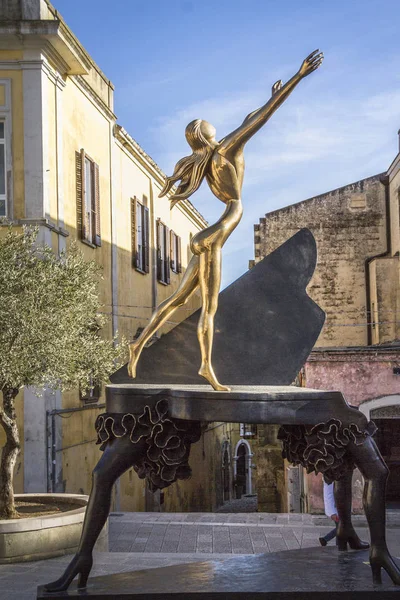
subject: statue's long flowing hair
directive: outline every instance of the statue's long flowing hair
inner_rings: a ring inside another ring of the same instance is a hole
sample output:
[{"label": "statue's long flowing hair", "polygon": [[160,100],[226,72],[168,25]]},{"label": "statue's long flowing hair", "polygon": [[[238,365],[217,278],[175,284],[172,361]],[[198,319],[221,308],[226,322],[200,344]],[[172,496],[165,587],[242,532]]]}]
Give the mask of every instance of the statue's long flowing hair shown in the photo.
[{"label": "statue's long flowing hair", "polygon": [[188,124],[185,131],[185,135],[188,142],[193,151],[191,155],[183,158],[177,162],[172,176],[166,178],[166,182],[158,197],[161,197],[167,194],[177,181],[181,180],[176,191],[171,197],[171,207],[181,200],[187,199],[190,196],[199,188],[204,178],[206,169],[214,149],[201,132],[201,126],[202,120],[197,119]]}]

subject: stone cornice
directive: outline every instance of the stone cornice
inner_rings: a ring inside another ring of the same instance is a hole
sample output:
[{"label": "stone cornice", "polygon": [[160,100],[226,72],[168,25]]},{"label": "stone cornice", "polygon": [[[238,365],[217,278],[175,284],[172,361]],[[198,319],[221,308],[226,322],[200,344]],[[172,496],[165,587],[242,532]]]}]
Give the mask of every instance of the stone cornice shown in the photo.
[{"label": "stone cornice", "polygon": [[374,362],[379,361],[400,361],[400,344],[393,343],[393,345],[389,344],[385,345],[365,346],[343,347],[324,347],[314,348],[306,362],[353,362],[370,361]]},{"label": "stone cornice", "polygon": [[394,177],[399,171],[400,169],[400,152],[395,158],[389,167],[387,173],[390,182]]},{"label": "stone cornice", "polygon": [[60,62],[63,66],[65,70],[65,74],[72,75],[88,73],[92,63],[88,55],[79,44],[63,22],[59,20],[51,20],[25,21],[24,20],[13,22],[0,22],[0,37],[5,44],[11,44],[13,47],[17,41],[21,47],[21,42],[24,47],[29,47],[31,40],[38,41],[43,44],[43,50],[50,44],[55,54],[56,62]]},{"label": "stone cornice", "polygon": [[45,0],[49,10],[53,16],[54,20],[60,21],[62,28],[62,32],[65,37],[71,45],[77,49],[85,58],[90,66],[95,69],[105,82],[114,90],[114,86],[104,73],[95,62],[79,41],[70,28],[69,28],[64,19],[57,9],[48,1],[50,0]]},{"label": "stone cornice", "polygon": [[[121,125],[115,125],[114,130],[114,136],[128,152],[143,164],[157,182],[162,186],[164,186],[166,175],[158,165],[126,131]],[[200,213],[188,199],[179,203],[178,205],[184,213],[188,216],[202,229],[209,225]]]},{"label": "stone cornice", "polygon": [[87,94],[98,107],[99,109],[103,111],[107,118],[111,121],[115,122],[116,116],[93,89],[82,76],[78,75],[73,78],[76,84],[82,88],[82,91]]},{"label": "stone cornice", "polygon": [[379,181],[382,183],[381,178],[387,173],[380,173],[345,185],[323,193],[300,201],[292,204],[266,213],[265,216],[259,219],[259,223],[265,224],[266,219],[277,214],[287,212],[302,206],[306,203],[309,203],[313,201],[318,201],[333,195],[344,190],[351,188],[365,182],[370,182],[374,180]]},{"label": "stone cornice", "polygon": [[[60,57],[55,56],[55,52],[47,41],[39,50],[46,58],[46,60],[37,59],[35,60],[28,60],[0,61],[0,68],[7,70],[18,70],[41,69],[45,71],[50,80],[62,90],[66,85],[66,82],[60,73],[66,72]],[[82,75],[77,75],[68,79],[77,85],[81,89],[82,93],[86,94],[103,113],[109,120],[115,122],[116,116],[110,108],[106,105],[102,99],[88,83]],[[47,60],[55,66],[55,70],[45,61]]]}]

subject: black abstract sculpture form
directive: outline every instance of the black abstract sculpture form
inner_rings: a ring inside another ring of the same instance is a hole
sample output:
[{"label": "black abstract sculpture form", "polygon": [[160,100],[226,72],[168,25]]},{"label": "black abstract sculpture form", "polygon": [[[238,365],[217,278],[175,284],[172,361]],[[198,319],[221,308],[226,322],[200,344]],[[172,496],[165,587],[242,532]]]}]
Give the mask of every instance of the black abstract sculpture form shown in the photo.
[{"label": "black abstract sculpture form", "polygon": [[[326,315],[305,291],[314,271],[317,257],[315,240],[309,230],[303,229],[219,294],[219,308],[215,316],[214,353],[214,365],[219,377],[232,385],[290,385],[305,362],[321,331]],[[140,369],[134,382],[129,376],[125,365],[110,377],[111,383],[140,384],[204,384],[204,379],[198,375],[197,368],[200,358],[200,351],[197,341],[197,326],[200,310],[198,310],[150,347],[144,350],[140,364]]]},{"label": "black abstract sculpture form", "polygon": [[[217,392],[198,384],[195,330],[196,314],[189,318],[143,352],[140,378],[132,385],[125,368],[116,372],[107,388],[106,413],[97,418],[96,427],[103,454],[93,472],[93,484],[78,552],[60,578],[44,587],[48,594],[66,589],[77,574],[79,587],[85,587],[92,565],[92,550],[109,514],[112,486],[128,468],[134,467],[139,477],[146,477],[152,490],[160,489],[190,475],[189,458],[190,446],[200,438],[201,422],[215,421],[281,424],[279,436],[283,444],[283,454],[290,462],[304,466],[308,472],[322,472],[327,482],[335,481],[335,494],[339,517],[337,534],[339,550],[368,548],[358,537],[351,521],[351,481],[354,468],[359,468],[365,480],[364,505],[371,536],[370,561],[374,582],[381,582],[381,568],[385,569],[395,584],[400,584],[400,573],[387,548],[385,536],[385,490],[388,470],[372,438],[375,428],[360,411],[348,405],[340,392],[313,390],[291,386],[291,382],[311,351],[324,322],[324,313],[307,295],[306,288],[316,265],[316,247],[312,233],[303,229],[220,294],[219,309],[215,324],[215,369],[232,388],[231,392]],[[238,343],[230,335],[238,336],[242,343],[240,358],[232,350]],[[247,303],[250,309],[237,311],[237,307]],[[228,327],[235,318],[235,328]]]}]

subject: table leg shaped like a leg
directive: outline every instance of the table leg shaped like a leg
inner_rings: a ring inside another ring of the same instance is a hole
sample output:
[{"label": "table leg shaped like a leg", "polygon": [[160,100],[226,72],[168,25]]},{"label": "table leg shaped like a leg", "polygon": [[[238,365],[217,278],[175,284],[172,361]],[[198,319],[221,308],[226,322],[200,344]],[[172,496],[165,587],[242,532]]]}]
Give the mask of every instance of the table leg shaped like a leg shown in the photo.
[{"label": "table leg shaped like a leg", "polygon": [[368,548],[369,544],[361,540],[358,536],[352,524],[352,481],[353,471],[348,471],[341,479],[335,482],[334,486],[335,496],[335,500],[338,512],[339,520],[337,531],[337,544],[339,550],[347,550],[348,544],[352,550],[364,550]]},{"label": "table leg shaped like a leg", "polygon": [[77,554],[73,558],[63,574],[58,580],[45,585],[47,591],[55,592],[67,590],[74,578],[78,575],[78,588],[85,588],[93,563],[92,553],[94,546],[109,515],[113,485],[124,472],[134,465],[146,450],[146,443],[132,444],[128,435],[114,440],[108,445],[93,472],[92,479],[92,488],[86,512],[80,541]]},{"label": "table leg shaped like a leg", "polygon": [[363,444],[357,445],[352,443],[349,449],[356,465],[362,474],[365,480],[363,499],[364,508],[369,527],[371,539],[370,561],[374,582],[381,583],[381,568],[385,570],[396,585],[400,585],[400,570],[394,561],[387,547],[386,538],[386,510],[385,501],[386,485],[389,471],[373,439],[368,436]]}]

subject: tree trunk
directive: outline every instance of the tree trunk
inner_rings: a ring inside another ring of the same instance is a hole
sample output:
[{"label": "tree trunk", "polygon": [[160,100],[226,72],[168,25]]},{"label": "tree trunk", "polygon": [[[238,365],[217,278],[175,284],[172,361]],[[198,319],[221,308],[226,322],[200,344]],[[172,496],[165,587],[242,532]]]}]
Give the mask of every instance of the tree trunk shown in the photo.
[{"label": "tree trunk", "polygon": [[18,389],[12,388],[5,388],[3,391],[3,409],[0,413],[0,422],[3,427],[6,434],[6,443],[3,448],[0,465],[0,519],[6,519],[19,518],[15,508],[13,485],[14,469],[20,449],[20,445],[19,434],[16,420],[15,403],[15,399],[18,393]]}]

